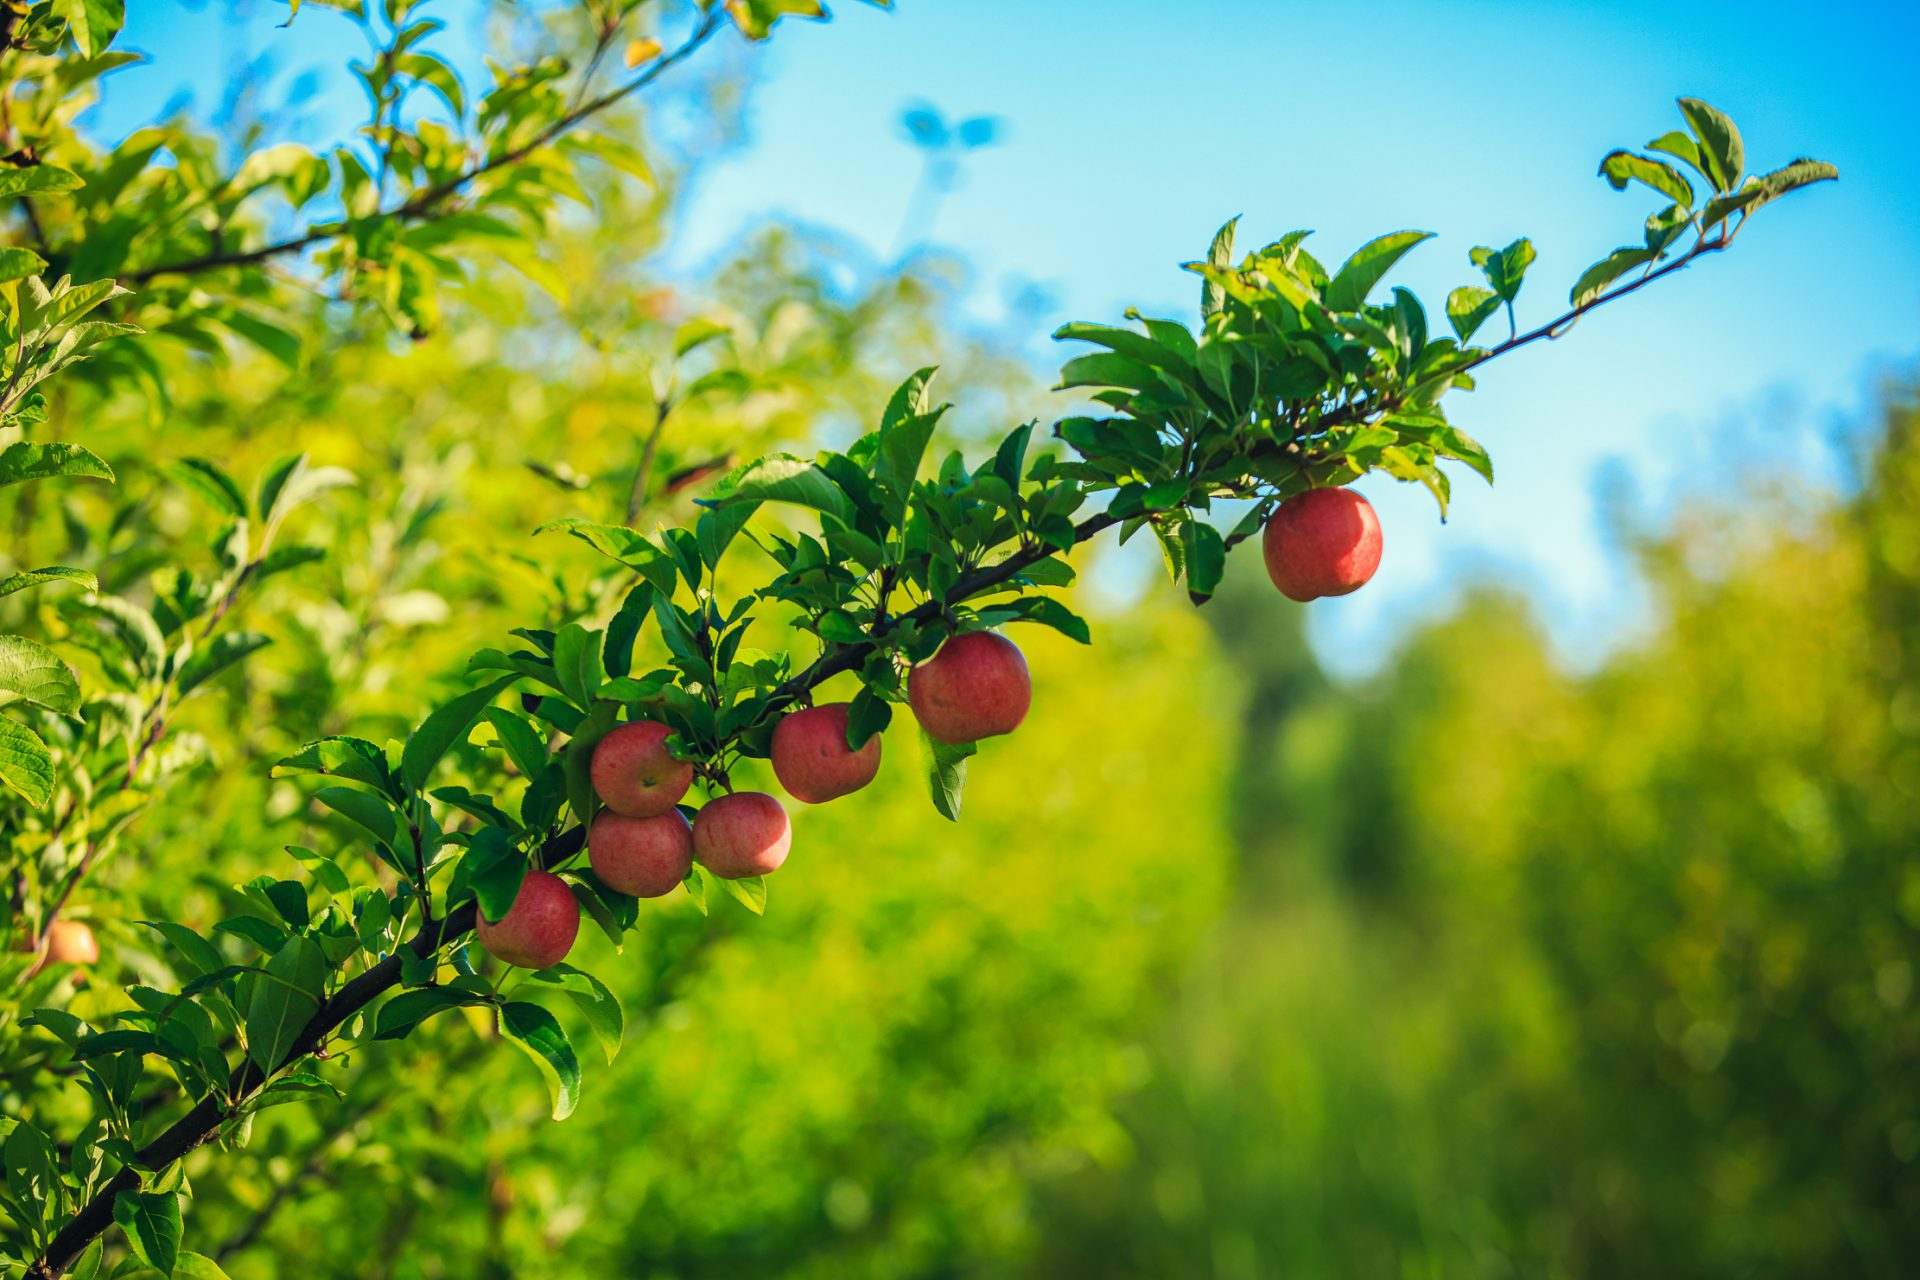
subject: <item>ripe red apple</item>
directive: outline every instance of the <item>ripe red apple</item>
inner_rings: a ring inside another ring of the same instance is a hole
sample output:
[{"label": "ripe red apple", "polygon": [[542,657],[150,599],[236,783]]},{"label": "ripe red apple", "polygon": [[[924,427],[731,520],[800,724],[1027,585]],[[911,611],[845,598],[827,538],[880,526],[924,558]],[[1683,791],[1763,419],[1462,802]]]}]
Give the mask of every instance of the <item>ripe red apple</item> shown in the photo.
[{"label": "ripe red apple", "polygon": [[1303,602],[1321,597],[1345,595],[1365,584],[1379,567],[1383,546],[1382,529],[1376,512],[1365,498],[1347,487],[1317,488],[1287,499],[1273,513],[1263,531],[1262,550],[1268,573],[1275,586],[1290,599]]},{"label": "ripe red apple", "polygon": [[578,935],[581,909],[566,883],[554,874],[539,870],[527,871],[515,900],[503,918],[491,923],[483,911],[476,913],[478,939],[488,952],[508,964],[533,969],[545,969],[565,959]]},{"label": "ripe red apple", "polygon": [[48,932],[46,963],[85,965],[96,963],[99,957],[97,940],[88,925],[77,920],[59,919],[54,922]]},{"label": "ripe red apple", "polygon": [[671,730],[665,725],[649,721],[634,721],[616,727],[596,744],[590,764],[590,776],[593,789],[606,806],[618,814],[636,818],[653,817],[668,813],[689,789],[693,776],[693,764],[673,758],[665,744]]},{"label": "ripe red apple", "polygon": [[908,676],[909,705],[922,728],[936,741],[958,745],[1012,732],[1025,718],[1031,701],[1031,683],[1025,659],[1017,646],[997,633],[981,631],[951,636],[931,658],[913,667]]},{"label": "ripe red apple", "polygon": [[695,856],[710,872],[724,879],[738,879],[771,873],[783,864],[791,847],[791,827],[786,813],[776,798],[764,792],[736,792],[715,798],[698,811],[691,826]]},{"label": "ripe red apple", "polygon": [[683,881],[692,866],[693,840],[690,825],[676,808],[653,818],[635,818],[604,811],[593,820],[588,837],[589,860],[593,870],[607,885],[620,892],[648,898],[663,896]]},{"label": "ripe red apple", "polygon": [[820,804],[859,790],[874,780],[881,761],[882,739],[874,733],[857,752],[847,746],[849,703],[832,703],[795,711],[783,717],[776,726],[771,741],[771,762],[778,781],[793,797],[810,804]]}]

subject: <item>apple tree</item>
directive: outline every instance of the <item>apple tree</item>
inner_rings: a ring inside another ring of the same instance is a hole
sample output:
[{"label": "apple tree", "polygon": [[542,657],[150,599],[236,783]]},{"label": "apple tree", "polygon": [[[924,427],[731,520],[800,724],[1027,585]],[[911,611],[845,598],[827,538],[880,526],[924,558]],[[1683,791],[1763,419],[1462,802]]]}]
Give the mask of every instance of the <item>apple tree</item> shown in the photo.
[{"label": "apple tree", "polygon": [[[1535,253],[1529,240],[1470,250],[1465,283],[1432,308],[1385,278],[1428,234],[1393,231],[1324,266],[1298,230],[1245,252],[1229,222],[1196,262],[1197,314],[1060,328],[1079,351],[1060,370],[1084,411],[1017,426],[977,455],[935,446],[945,414],[930,366],[906,378],[847,447],[655,475],[659,428],[693,401],[737,391],[745,375],[711,356],[720,328],[694,320],[681,329],[653,387],[654,427],[621,511],[586,513],[542,526],[604,557],[591,586],[473,651],[464,692],[416,711],[398,741],[378,742],[343,724],[271,763],[356,833],[336,848],[291,848],[297,875],[265,853],[224,919],[150,921],[165,958],[110,1019],[89,1022],[63,1006],[58,978],[87,948],[68,914],[130,827],[168,805],[170,781],[196,757],[179,715],[265,644],[246,619],[260,585],[325,557],[297,531],[350,477],[294,453],[247,477],[204,457],[173,469],[218,519],[211,570],[156,560],[144,591],[106,591],[87,565],[22,568],[3,591],[71,588],[40,634],[6,636],[0,750],[11,880],[13,1011],[0,1035],[13,1076],[72,1078],[89,1114],[67,1133],[23,1113],[5,1137],[6,1265],[31,1277],[98,1274],[116,1230],[130,1269],[205,1276],[218,1268],[184,1243],[185,1157],[210,1143],[241,1149],[260,1110],[340,1095],[352,1051],[466,1009],[523,1052],[547,1086],[555,1119],[573,1111],[588,1073],[554,1005],[575,1006],[609,1055],[622,1041],[626,1015],[603,979],[567,962],[583,927],[618,941],[638,926],[642,898],[681,893],[702,909],[768,910],[769,880],[798,849],[780,798],[735,782],[764,759],[793,799],[854,805],[879,768],[880,733],[906,707],[931,803],[957,821],[976,744],[1017,730],[1037,692],[1010,631],[1031,623],[1089,643],[1089,625],[1064,602],[1076,547],[1112,529],[1123,542],[1149,530],[1195,604],[1214,594],[1230,550],[1258,533],[1275,586],[1298,600],[1357,590],[1379,564],[1385,533],[1349,483],[1375,470],[1429,489],[1444,516],[1460,469],[1493,480],[1492,458],[1447,412],[1493,361],[1566,334],[1584,315],[1730,247],[1759,208],[1836,170],[1808,159],[1749,176],[1738,128],[1706,102],[1681,98],[1682,128],[1602,159],[1601,176],[1660,197],[1632,241],[1583,272],[1550,319],[1522,328],[1518,300]],[[502,64],[473,98],[430,44],[439,24],[404,2],[335,4],[368,38],[366,130],[330,153],[284,143],[232,157],[180,125],[157,125],[101,150],[74,123],[114,67],[118,6],[46,0],[4,13],[5,166],[0,183],[11,209],[0,318],[0,475],[8,485],[112,483],[112,471],[81,442],[54,439],[59,385],[68,380],[143,399],[163,419],[172,393],[158,343],[218,354],[232,340],[296,361],[298,342],[280,322],[287,273],[404,340],[438,328],[446,293],[496,263],[543,280],[542,236],[589,166],[644,176],[646,159],[603,121],[730,26],[762,39],[783,14],[818,14],[814,0],[705,1],[665,20],[630,0],[586,0],[591,56]],[[637,519],[664,483],[699,493],[694,519],[645,530]]]}]

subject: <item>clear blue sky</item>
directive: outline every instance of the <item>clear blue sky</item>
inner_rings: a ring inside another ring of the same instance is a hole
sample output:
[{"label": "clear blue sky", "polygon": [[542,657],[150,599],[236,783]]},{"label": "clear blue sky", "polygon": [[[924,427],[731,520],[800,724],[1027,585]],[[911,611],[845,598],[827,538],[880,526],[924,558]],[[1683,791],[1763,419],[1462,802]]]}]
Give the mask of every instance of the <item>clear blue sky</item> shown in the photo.
[{"label": "clear blue sky", "polygon": [[[974,264],[976,313],[998,321],[1006,296],[1035,283],[1049,302],[1010,338],[1053,364],[1043,335],[1066,318],[1115,319],[1126,305],[1183,317],[1194,308],[1193,279],[1176,269],[1233,213],[1256,244],[1295,227],[1316,227],[1315,250],[1333,262],[1370,235],[1407,226],[1438,232],[1395,276],[1437,305],[1449,287],[1472,280],[1467,249],[1531,234],[1539,250],[1521,318],[1547,319],[1580,269],[1616,244],[1634,241],[1653,197],[1612,191],[1594,173],[1600,155],[1677,126],[1675,94],[1704,96],[1730,112],[1746,132],[1750,170],[1809,154],[1837,162],[1843,179],[1769,208],[1733,251],[1584,322],[1569,341],[1533,347],[1496,367],[1451,412],[1493,451],[1501,480],[1491,492],[1463,473],[1451,523],[1442,529],[1424,490],[1369,481],[1389,530],[1387,560],[1369,591],[1314,606],[1318,647],[1339,666],[1365,666],[1407,619],[1437,610],[1473,573],[1498,572],[1536,597],[1570,652],[1590,654],[1629,626],[1635,604],[1601,519],[1600,475],[1628,476],[1636,504],[1657,513],[1678,487],[1725,488],[1757,457],[1819,463],[1816,433],[1867,408],[1873,373],[1920,351],[1920,3],[1443,3],[1339,5],[1260,0],[903,0],[892,14],[843,1],[832,24],[784,23],[770,44],[730,55],[754,74],[747,140],[703,172],[670,262],[691,272],[745,225],[780,216],[829,226],[884,256],[892,247],[919,166],[896,121],[907,102],[925,98],[950,115],[995,114],[1008,124],[1003,141],[969,159],[965,181],[941,207],[933,237]],[[135,4],[128,42],[156,54],[156,65],[123,74],[102,122],[107,132],[188,86],[213,84],[214,49],[276,48],[290,65],[348,50],[329,14],[276,33],[280,5],[194,10]],[[345,81],[316,83],[317,102],[354,106],[358,93]],[[465,6],[439,4],[457,27]]]}]

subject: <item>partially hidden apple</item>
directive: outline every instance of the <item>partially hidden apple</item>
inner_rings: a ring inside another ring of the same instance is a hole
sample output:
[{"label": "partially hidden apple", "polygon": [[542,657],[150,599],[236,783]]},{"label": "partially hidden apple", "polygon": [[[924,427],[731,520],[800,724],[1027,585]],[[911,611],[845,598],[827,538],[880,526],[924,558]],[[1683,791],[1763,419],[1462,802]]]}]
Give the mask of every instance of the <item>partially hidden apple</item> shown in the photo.
[{"label": "partially hidden apple", "polygon": [[671,811],[688,790],[693,778],[693,763],[673,758],[665,743],[672,731],[665,725],[650,721],[634,721],[617,726],[597,743],[589,765],[592,788],[608,809],[628,817],[656,817]]},{"label": "partially hidden apple", "polygon": [[740,879],[772,873],[784,863],[791,848],[791,827],[787,814],[776,798],[768,793],[742,791],[723,795],[711,800],[697,812],[692,825],[695,858],[713,874],[725,879]]},{"label": "partially hidden apple", "polygon": [[875,733],[857,751],[847,746],[849,703],[830,703],[790,712],[777,723],[771,740],[771,764],[780,783],[793,797],[810,804],[823,803],[857,791],[869,784],[876,775],[881,761],[882,739]]},{"label": "partially hidden apple", "polygon": [[1031,703],[1031,681],[1025,660],[1017,645],[994,632],[980,631],[951,636],[932,657],[912,668],[908,676],[909,705],[921,727],[935,740],[949,744],[961,744],[1012,732],[1022,723]]},{"label": "partially hidden apple", "polygon": [[98,943],[90,927],[79,920],[57,919],[49,928],[47,940],[47,963],[58,964],[90,965],[97,962],[99,957]]},{"label": "partially hidden apple", "polygon": [[693,839],[689,823],[677,808],[655,817],[635,818],[605,810],[597,816],[590,827],[587,841],[590,865],[597,876],[615,891],[645,898],[661,897],[680,884],[690,871],[693,853]]},{"label": "partially hidden apple", "polygon": [[499,921],[488,921],[484,911],[477,912],[477,932],[480,943],[489,953],[508,964],[531,969],[545,969],[565,959],[579,934],[580,908],[569,887],[559,876],[540,870],[528,870],[512,905]]}]

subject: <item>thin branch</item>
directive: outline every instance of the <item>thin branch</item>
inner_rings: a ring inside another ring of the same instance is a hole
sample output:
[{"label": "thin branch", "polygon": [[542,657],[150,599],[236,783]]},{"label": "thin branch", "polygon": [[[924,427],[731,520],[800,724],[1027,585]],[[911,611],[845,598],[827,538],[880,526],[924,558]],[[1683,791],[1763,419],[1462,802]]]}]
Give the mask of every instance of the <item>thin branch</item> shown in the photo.
[{"label": "thin branch", "polygon": [[[366,221],[421,219],[435,212],[436,207],[475,180],[497,170],[518,163],[585,120],[617,104],[655,81],[670,68],[689,57],[720,28],[720,9],[711,10],[684,43],[659,58],[634,79],[574,109],[541,130],[527,142],[418,193],[394,208],[371,215]],[[341,234],[346,223],[329,223],[277,242],[244,251],[210,253],[199,257],[142,268],[121,278],[136,285],[167,274],[184,274],[254,263],[296,252]]]},{"label": "thin branch", "polygon": [[656,402],[656,420],[645,441],[628,497],[624,524],[631,526],[647,503],[651,474],[672,406],[666,399]]},{"label": "thin branch", "polygon": [[1701,238],[1684,254],[1659,269],[1643,275],[1626,285],[1598,295],[1574,307],[1559,317],[1535,329],[1519,334],[1489,349],[1455,372],[1464,372],[1538,340],[1558,338],[1575,322],[1587,313],[1636,291],[1655,281],[1679,271],[1707,254],[1724,250],[1732,241],[1724,231],[1713,239]]}]

